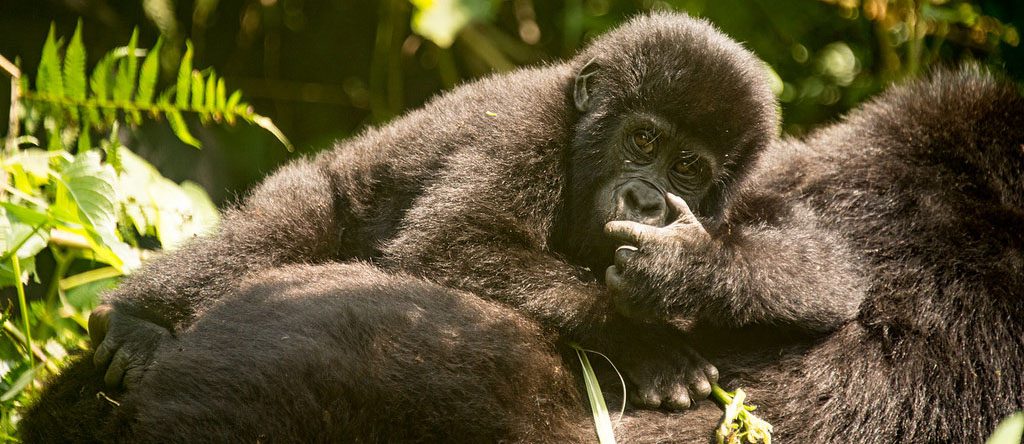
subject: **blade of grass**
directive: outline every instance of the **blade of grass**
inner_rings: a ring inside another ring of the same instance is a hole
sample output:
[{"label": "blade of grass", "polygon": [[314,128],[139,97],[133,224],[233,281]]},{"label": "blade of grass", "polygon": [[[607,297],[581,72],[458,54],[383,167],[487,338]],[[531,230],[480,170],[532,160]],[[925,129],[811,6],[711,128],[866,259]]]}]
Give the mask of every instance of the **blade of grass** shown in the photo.
[{"label": "blade of grass", "polygon": [[571,344],[578,356],[582,365],[584,381],[594,420],[598,437],[599,443],[604,444],[615,444],[614,433],[608,410],[595,373],[590,363],[585,350],[574,344]]}]

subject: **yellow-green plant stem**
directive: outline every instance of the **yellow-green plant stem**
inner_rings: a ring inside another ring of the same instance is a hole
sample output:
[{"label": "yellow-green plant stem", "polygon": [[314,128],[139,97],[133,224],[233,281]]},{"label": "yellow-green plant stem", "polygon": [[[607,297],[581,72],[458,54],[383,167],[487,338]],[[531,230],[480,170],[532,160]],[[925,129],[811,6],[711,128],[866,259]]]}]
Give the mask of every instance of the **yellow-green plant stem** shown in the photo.
[{"label": "yellow-green plant stem", "polygon": [[772,425],[752,413],[757,407],[744,404],[745,394],[742,389],[737,388],[734,392],[729,393],[716,384],[712,384],[711,398],[717,402],[724,411],[722,422],[716,431],[716,440],[718,444],[738,444],[742,442],[771,444]]},{"label": "yellow-green plant stem", "polygon": [[23,323],[23,329],[26,340],[27,350],[26,354],[28,355],[30,366],[34,367],[33,345],[32,340],[29,318],[28,306],[23,284],[21,280],[21,272],[20,261],[15,249],[15,254],[11,254],[11,260],[14,276],[15,285],[19,303],[19,306]]}]

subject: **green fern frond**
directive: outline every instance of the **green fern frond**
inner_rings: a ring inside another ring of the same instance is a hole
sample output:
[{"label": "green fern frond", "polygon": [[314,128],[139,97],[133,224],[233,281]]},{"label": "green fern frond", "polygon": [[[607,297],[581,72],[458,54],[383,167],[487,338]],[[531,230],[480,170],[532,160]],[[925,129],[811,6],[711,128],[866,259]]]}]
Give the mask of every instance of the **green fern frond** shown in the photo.
[{"label": "green fern frond", "polygon": [[225,80],[212,69],[201,71],[193,69],[193,45],[188,41],[174,84],[158,94],[159,72],[159,58],[164,42],[159,38],[150,51],[143,51],[138,48],[138,29],[134,30],[127,45],[106,53],[93,69],[91,75],[87,75],[85,66],[86,56],[82,38],[82,26],[80,21],[62,58],[60,52],[65,43],[56,36],[55,26],[51,26],[43,50],[34,90],[29,89],[27,82],[22,84],[18,95],[28,108],[37,107],[45,117],[44,123],[51,149],[59,149],[63,144],[86,136],[86,141],[79,140],[78,147],[87,149],[93,146],[86,133],[109,131],[120,118],[133,125],[141,124],[144,115],[156,119],[165,118],[176,136],[183,142],[198,148],[201,143],[190,133],[185,113],[197,114],[202,123],[225,122],[232,124],[240,120],[262,127],[275,136],[290,151],[293,146],[271,120],[254,112],[251,105],[243,101],[241,91],[228,91]]}]

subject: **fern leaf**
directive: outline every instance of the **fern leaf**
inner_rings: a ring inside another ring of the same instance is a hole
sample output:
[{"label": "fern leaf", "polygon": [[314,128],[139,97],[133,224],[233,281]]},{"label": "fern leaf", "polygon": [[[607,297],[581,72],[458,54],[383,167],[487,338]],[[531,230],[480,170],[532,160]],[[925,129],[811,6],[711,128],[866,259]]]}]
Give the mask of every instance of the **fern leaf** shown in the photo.
[{"label": "fern leaf", "polygon": [[220,78],[217,82],[216,93],[216,101],[215,105],[217,110],[222,113],[223,113],[226,107],[227,96],[226,95],[226,85],[224,79]]},{"label": "fern leaf", "polygon": [[193,47],[191,41],[186,41],[186,50],[180,62],[175,91],[175,103],[177,108],[182,109],[187,108],[189,103],[190,84],[192,73],[192,67]]},{"label": "fern leaf", "polygon": [[294,151],[294,147],[280,129],[274,124],[270,118],[256,114],[253,114],[252,122],[263,128],[275,136],[286,148],[290,152]]},{"label": "fern leaf", "polygon": [[175,135],[183,142],[194,147],[199,148],[201,147],[200,142],[192,136],[180,112],[176,109],[171,109],[167,111],[168,121]]},{"label": "fern leaf", "polygon": [[192,89],[191,98],[191,105],[193,109],[197,111],[201,109],[204,99],[204,87],[202,74],[198,72],[192,72],[191,85]]},{"label": "fern leaf", "polygon": [[79,20],[74,32],[73,36],[67,48],[64,61],[63,82],[66,96],[78,100],[84,100],[86,96],[86,72],[85,68],[86,58],[85,48],[82,42],[82,21]]},{"label": "fern leaf", "polygon": [[160,53],[163,44],[162,37],[160,37],[147,55],[142,65],[139,82],[136,100],[139,104],[146,105],[151,104],[158,76]]},{"label": "fern leaf", "polygon": [[90,150],[92,146],[91,142],[90,135],[88,128],[83,128],[78,138],[78,144],[77,152],[82,153]]},{"label": "fern leaf", "polygon": [[227,101],[224,107],[226,121],[231,125],[234,125],[236,121],[237,108],[241,100],[241,90],[235,90],[230,96]]},{"label": "fern leaf", "polygon": [[112,96],[115,101],[124,102],[130,100],[135,84],[135,77],[137,66],[137,62],[135,54],[138,32],[136,28],[132,34],[131,38],[127,47],[127,56],[117,61],[117,74],[114,81]]},{"label": "fern leaf", "polygon": [[216,73],[212,68],[206,80],[204,106],[208,112],[215,110],[216,88]]},{"label": "fern leaf", "polygon": [[37,81],[36,88],[39,93],[47,94],[57,97],[64,97],[64,92],[61,74],[61,65],[58,51],[61,44],[55,37],[55,25],[51,23],[50,29],[42,51],[41,61],[37,73]]},{"label": "fern leaf", "polygon": [[[116,60],[113,53],[106,53],[100,60],[94,68],[90,80],[90,88],[94,99],[101,103],[107,102],[111,98],[109,85],[110,81],[110,74]],[[104,127],[111,126],[116,118],[116,113],[110,109],[103,109],[103,119],[99,119],[99,114],[95,108],[88,108],[87,111],[91,117],[97,122],[102,122]]]}]

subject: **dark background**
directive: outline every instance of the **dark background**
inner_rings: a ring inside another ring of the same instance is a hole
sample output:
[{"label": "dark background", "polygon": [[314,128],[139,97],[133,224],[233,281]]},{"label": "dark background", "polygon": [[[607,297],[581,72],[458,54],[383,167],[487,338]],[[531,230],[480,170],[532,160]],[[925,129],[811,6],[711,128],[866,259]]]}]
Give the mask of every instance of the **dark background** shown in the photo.
[{"label": "dark background", "polygon": [[[201,151],[181,144],[160,121],[132,129],[128,146],[150,159],[168,178],[198,180],[219,204],[231,199],[289,157],[320,150],[368,125],[379,124],[461,82],[493,72],[568,56],[594,36],[639,12],[666,7],[705,17],[761,56],[778,75],[786,133],[798,135],[835,118],[892,82],[927,71],[930,66],[974,59],[1004,71],[1017,80],[1024,78],[1024,55],[1018,34],[1024,25],[1024,1],[841,0],[678,0],[674,1],[548,0],[462,0],[455,3],[471,9],[475,18],[446,49],[413,31],[412,18],[428,0],[0,0],[0,53],[10,59],[20,56],[23,69],[33,78],[49,24],[54,21],[59,35],[70,36],[81,17],[90,64],[106,51],[126,43],[133,27],[140,27],[140,47],[151,47],[160,34],[168,41],[162,54],[163,78],[173,79],[186,37],[194,41],[196,68],[213,67],[227,78],[229,88],[240,88],[259,112],[272,118],[298,149],[290,154],[273,138],[258,128],[244,127],[203,129],[195,119],[190,126],[205,146]],[[0,117],[6,121],[9,92],[7,82],[0,82]]]}]

